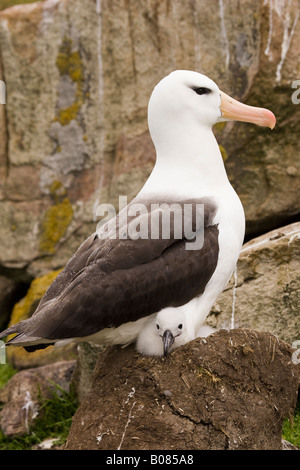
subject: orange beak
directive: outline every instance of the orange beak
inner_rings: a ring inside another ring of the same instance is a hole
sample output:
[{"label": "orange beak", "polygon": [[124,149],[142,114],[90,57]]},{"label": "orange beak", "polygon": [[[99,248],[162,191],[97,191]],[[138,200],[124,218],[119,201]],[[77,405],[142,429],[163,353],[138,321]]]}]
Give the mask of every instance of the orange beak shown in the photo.
[{"label": "orange beak", "polygon": [[232,120],[253,123],[262,126],[269,127],[273,129],[276,123],[276,119],[273,113],[267,109],[255,107],[243,104],[227,95],[221,91],[220,93],[221,99],[221,103],[220,108],[223,120]]}]

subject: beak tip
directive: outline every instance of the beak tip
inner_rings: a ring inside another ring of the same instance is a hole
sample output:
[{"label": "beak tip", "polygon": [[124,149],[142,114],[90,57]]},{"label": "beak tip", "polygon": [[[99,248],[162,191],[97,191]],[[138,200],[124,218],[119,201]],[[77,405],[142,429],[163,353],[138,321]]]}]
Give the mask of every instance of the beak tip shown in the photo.
[{"label": "beak tip", "polygon": [[234,99],[227,95],[223,92],[220,92],[221,100],[220,111],[221,109],[221,117],[226,120],[231,120],[252,123],[264,127],[274,128],[276,124],[276,118],[272,111],[265,108],[261,108],[253,106],[246,105]]},{"label": "beak tip", "polygon": [[269,110],[264,110],[265,112],[268,123],[268,126],[271,130],[274,129],[274,128],[276,124],[276,118],[274,114]]},{"label": "beak tip", "polygon": [[163,350],[164,356],[165,358],[168,356],[171,347],[174,342],[175,339],[171,331],[170,330],[166,330],[163,335]]}]

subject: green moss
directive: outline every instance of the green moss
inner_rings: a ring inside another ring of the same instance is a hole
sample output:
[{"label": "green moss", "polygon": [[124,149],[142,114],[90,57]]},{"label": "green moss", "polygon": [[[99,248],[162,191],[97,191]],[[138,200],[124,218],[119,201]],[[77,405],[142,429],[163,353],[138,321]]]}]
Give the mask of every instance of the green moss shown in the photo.
[{"label": "green moss", "polygon": [[60,122],[62,126],[69,124],[71,120],[76,119],[84,100],[83,86],[84,78],[84,72],[81,57],[79,51],[72,51],[72,40],[66,37],[65,36],[56,60],[56,65],[61,75],[69,76],[72,81],[76,84],[76,91],[75,100],[70,107],[58,110],[55,120]]},{"label": "green moss", "polygon": [[13,368],[10,364],[0,364],[0,389],[2,388],[17,371],[17,370]]},{"label": "green moss", "polygon": [[70,224],[72,220],[73,216],[73,211],[72,206],[68,198],[66,196],[62,201],[48,208],[44,215],[41,226],[40,251],[45,253],[52,254],[55,252],[55,248],[60,239],[63,237],[67,228]]}]

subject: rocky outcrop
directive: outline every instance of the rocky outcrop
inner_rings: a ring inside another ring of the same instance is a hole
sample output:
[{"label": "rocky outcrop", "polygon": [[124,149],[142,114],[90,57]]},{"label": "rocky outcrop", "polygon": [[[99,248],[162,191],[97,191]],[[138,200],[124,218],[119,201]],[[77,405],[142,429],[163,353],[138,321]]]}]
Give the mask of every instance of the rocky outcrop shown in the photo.
[{"label": "rocky outcrop", "polygon": [[75,365],[75,361],[62,361],[43,366],[25,370],[19,372],[12,377],[5,387],[0,390],[0,401],[3,405],[0,414],[0,426],[2,433],[9,437],[12,437],[29,433],[34,421],[41,412],[40,405],[42,400],[51,398],[57,391],[57,387],[69,393],[72,375]]},{"label": "rocky outcrop", "polygon": [[284,417],[293,412],[297,398],[299,378],[299,367],[291,361],[292,349],[272,334],[237,329],[229,332],[221,330],[205,339],[197,339],[175,350],[167,359],[141,357],[131,346],[122,350],[109,348],[99,356],[91,391],[82,403],[73,419],[66,446],[66,450],[193,450],[256,450],[281,449],[281,430]]},{"label": "rocky outcrop", "polygon": [[299,68],[299,6],[297,0],[286,2],[237,1],[204,3],[160,2],[152,0],[148,3],[111,1],[48,0],[31,4],[12,7],[0,13],[1,62],[0,74],[7,84],[7,105],[1,105],[0,117],[1,129],[0,170],[2,177],[0,208],[0,265],[10,269],[19,268],[34,277],[63,266],[84,238],[96,228],[95,209],[100,202],[117,203],[119,194],[133,197],[147,177],[154,163],[154,151],[147,129],[147,103],[154,85],[165,75],[177,68],[199,70],[212,77],[223,90],[243,101],[271,108],[279,119],[274,132],[242,123],[228,123],[216,129],[229,176],[245,206],[248,234],[260,233],[280,224],[299,213],[299,159],[295,157],[299,152],[299,141],[296,131],[298,108],[290,99],[294,91],[291,86]]},{"label": "rocky outcrop", "polygon": [[273,333],[290,344],[300,340],[300,319],[299,315],[300,303],[300,223],[295,223],[270,232],[254,239],[244,245],[237,264],[236,279],[232,279],[226,290],[221,294],[206,322],[216,328],[228,328],[233,327],[246,328]]}]

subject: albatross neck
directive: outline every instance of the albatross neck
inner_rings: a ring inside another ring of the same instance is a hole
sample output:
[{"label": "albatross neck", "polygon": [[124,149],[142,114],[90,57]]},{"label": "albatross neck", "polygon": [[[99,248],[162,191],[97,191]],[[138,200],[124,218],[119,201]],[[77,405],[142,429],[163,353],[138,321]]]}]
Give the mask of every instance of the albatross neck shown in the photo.
[{"label": "albatross neck", "polygon": [[197,126],[197,132],[192,133],[190,128],[184,133],[172,133],[169,139],[164,136],[164,139],[153,139],[157,154],[156,163],[152,172],[148,180],[142,190],[142,192],[158,192],[171,193],[180,196],[192,195],[211,194],[216,190],[221,190],[228,187],[229,183],[220,150],[211,128],[205,126],[201,127]]}]

